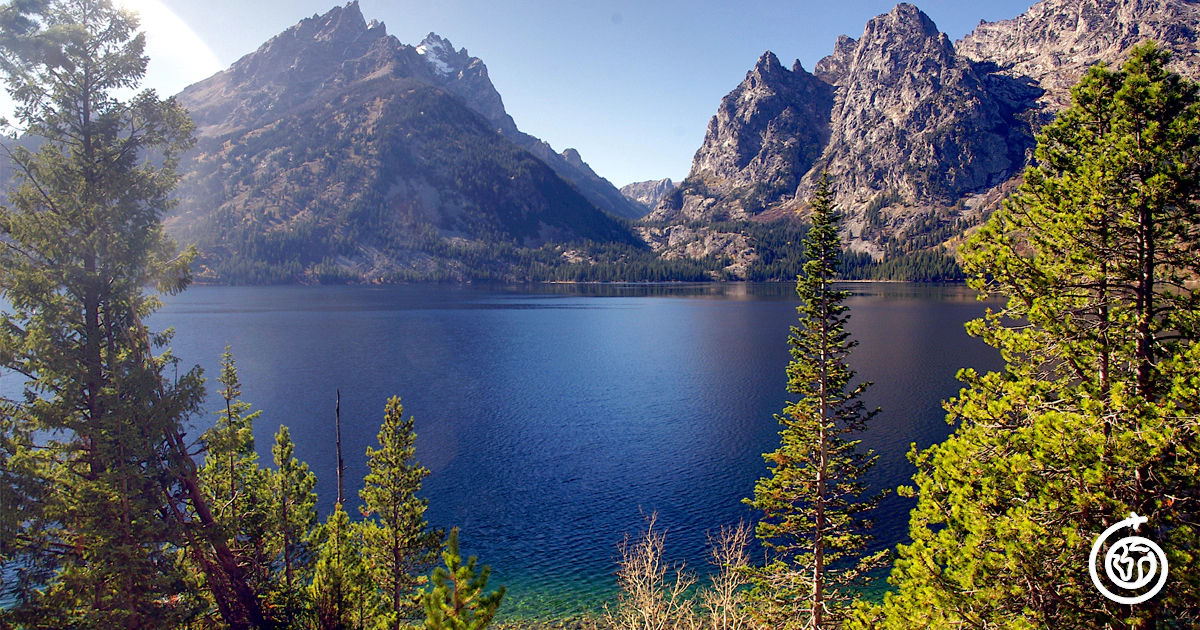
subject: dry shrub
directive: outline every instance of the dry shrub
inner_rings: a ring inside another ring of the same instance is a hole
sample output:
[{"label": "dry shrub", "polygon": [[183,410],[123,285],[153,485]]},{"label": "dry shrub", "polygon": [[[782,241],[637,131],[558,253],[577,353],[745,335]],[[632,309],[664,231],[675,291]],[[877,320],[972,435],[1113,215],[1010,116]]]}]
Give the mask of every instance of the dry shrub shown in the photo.
[{"label": "dry shrub", "polygon": [[[657,529],[657,512],[647,518],[647,527],[635,541],[628,534],[619,546],[621,558],[618,564],[617,576],[620,589],[615,610],[606,609],[602,617],[604,623],[615,630],[695,630],[700,628],[688,590],[696,583],[695,575],[687,571],[682,563],[669,567],[663,558],[665,531]],[[673,572],[672,580],[667,578],[668,572]]]},{"label": "dry shrub", "polygon": [[746,590],[748,570],[750,565],[749,546],[752,534],[750,526],[740,521],[737,526],[722,526],[716,536],[709,535],[710,563],[717,567],[717,572],[712,575],[710,585],[699,594],[700,605],[705,614],[702,627],[708,630],[750,630],[756,627],[753,623]]},{"label": "dry shrub", "polygon": [[751,537],[750,527],[744,523],[731,527],[722,527],[717,535],[709,537],[710,560],[717,568],[708,587],[694,594],[690,592],[698,580],[683,564],[669,565],[663,560],[666,532],[657,528],[657,513],[647,518],[647,528],[634,540],[628,534],[618,548],[621,554],[617,574],[620,591],[614,610],[606,607],[601,619],[603,626],[615,630],[754,630],[746,597],[747,571],[750,561],[748,548]]}]

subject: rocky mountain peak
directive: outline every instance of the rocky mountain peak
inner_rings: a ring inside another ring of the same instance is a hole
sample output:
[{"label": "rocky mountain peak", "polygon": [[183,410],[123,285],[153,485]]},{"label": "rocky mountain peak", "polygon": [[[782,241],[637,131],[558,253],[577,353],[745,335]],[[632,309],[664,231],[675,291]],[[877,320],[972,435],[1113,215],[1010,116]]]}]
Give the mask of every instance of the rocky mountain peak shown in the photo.
[{"label": "rocky mountain peak", "polygon": [[854,53],[858,45],[858,41],[845,35],[839,35],[832,54],[818,61],[814,69],[815,75],[830,83],[836,85],[841,82],[850,64],[853,60]]},{"label": "rocky mountain peak", "polygon": [[587,166],[583,161],[581,156],[577,150],[573,148],[568,148],[563,150],[561,154],[566,161],[574,167]]},{"label": "rocky mountain peak", "polygon": [[[356,1],[303,20],[267,41],[255,51],[241,58],[228,69],[185,89],[179,96],[197,122],[199,136],[220,135],[254,123],[266,116],[278,116],[320,91],[328,82],[350,80],[338,75],[347,70],[346,64],[361,59],[380,43],[392,42],[388,49],[395,53],[400,44],[387,35],[385,25],[376,21],[366,22]],[[377,60],[374,67],[385,62]],[[352,74],[363,68],[353,68]]]},{"label": "rocky mountain peak", "polygon": [[318,41],[351,41],[365,33],[370,28],[361,11],[357,0],[353,0],[342,7],[335,7],[323,15],[316,14],[308,20],[304,20],[294,28]]},{"label": "rocky mountain peak", "polygon": [[864,39],[874,34],[882,34],[915,37],[940,37],[942,34],[930,17],[914,5],[907,3],[899,3],[888,13],[877,17],[869,21],[864,32]]},{"label": "rocky mountain peak", "polygon": [[717,113],[710,121],[704,142],[695,155],[688,178],[670,195],[662,201],[649,218],[655,221],[713,219],[743,219],[755,215],[776,201],[782,195],[793,193],[800,179],[819,155],[828,137],[828,125],[833,104],[833,87],[804,70],[798,62],[788,71],[771,51],[766,51],[737,87],[723,99]]},{"label": "rocky mountain peak", "polygon": [[784,70],[780,62],[775,54],[768,50],[763,53],[758,60],[753,71],[761,76],[777,75],[780,71]]},{"label": "rocky mountain peak", "polygon": [[[1013,116],[1032,105],[1032,97],[1017,103],[1028,94],[979,72],[971,62],[956,55],[953,44],[924,13],[911,4],[900,4],[888,13],[869,20],[859,40],[839,39],[834,54],[818,63],[818,72],[839,86],[831,124],[831,139],[821,161],[834,180],[838,202],[847,214],[846,224],[854,248],[879,255],[885,245],[881,242],[936,208],[948,206],[965,195],[982,193],[1002,183],[1021,169],[1032,141],[1029,126]],[[807,173],[797,197],[806,197],[820,175],[816,169]]]},{"label": "rocky mountain peak", "polygon": [[952,67],[955,63],[953,46],[949,38],[939,31],[931,19],[916,7],[910,4],[899,4],[890,12],[872,19],[867,24],[861,37],[857,41],[846,73],[888,84],[907,80],[916,72],[931,79],[930,69]]},{"label": "rocky mountain peak", "polygon": [[474,61],[482,62],[470,56],[466,48],[456,50],[450,41],[430,32],[415,48],[416,52],[424,57],[438,74],[445,76],[451,76],[459,73]]},{"label": "rocky mountain peak", "polygon": [[628,184],[620,189],[621,193],[631,200],[644,206],[649,210],[655,207],[659,201],[674,190],[675,184],[669,177],[659,180],[653,180]]},{"label": "rocky mountain peak", "polygon": [[927,15],[911,4],[901,4],[868,22],[858,39],[840,36],[831,55],[821,60],[810,75],[797,62],[789,72],[770,51],[762,55],[739,86],[723,99],[696,154],[688,178],[659,202],[649,218],[670,223],[734,219],[768,220],[801,211],[821,172],[829,170],[840,209],[846,214],[847,239],[853,249],[878,255],[916,225],[937,225],[930,212],[948,214],[958,199],[990,191],[1020,171],[1033,140],[1028,124],[1017,116],[1032,106],[1036,93],[1002,77],[994,77],[955,54],[954,45]]},{"label": "rocky mountain peak", "polygon": [[1052,110],[1064,107],[1070,103],[1070,89],[1091,64],[1101,61],[1116,64],[1124,63],[1134,45],[1152,39],[1174,54],[1172,68],[1186,76],[1200,80],[1200,43],[1196,34],[1200,28],[1200,3],[1193,0],[1043,0],[1015,19],[982,23],[955,46],[960,54],[976,62],[992,64],[1002,73],[1013,78],[1036,82],[1046,92],[1040,101]]}]

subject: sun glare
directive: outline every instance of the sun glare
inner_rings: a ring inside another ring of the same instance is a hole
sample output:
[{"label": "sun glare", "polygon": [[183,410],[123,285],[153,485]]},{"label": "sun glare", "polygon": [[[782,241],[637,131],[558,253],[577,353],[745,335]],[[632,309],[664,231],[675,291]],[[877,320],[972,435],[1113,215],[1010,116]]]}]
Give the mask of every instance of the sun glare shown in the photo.
[{"label": "sun glare", "polygon": [[141,29],[146,35],[146,54],[151,58],[143,87],[156,89],[162,97],[176,94],[188,85],[204,79],[221,70],[224,66],[213,51],[186,23],[158,0],[118,0],[119,4],[138,13],[141,21]]},{"label": "sun glare", "polygon": [[[145,53],[150,59],[146,75],[139,89],[154,88],[161,97],[174,95],[193,83],[200,81],[224,69],[224,65],[208,45],[177,15],[157,0],[117,0],[118,4],[139,14],[140,28],[146,35],[146,46]],[[13,123],[14,104],[6,91],[0,88],[0,116]],[[135,91],[119,91],[117,97],[128,98]]]}]

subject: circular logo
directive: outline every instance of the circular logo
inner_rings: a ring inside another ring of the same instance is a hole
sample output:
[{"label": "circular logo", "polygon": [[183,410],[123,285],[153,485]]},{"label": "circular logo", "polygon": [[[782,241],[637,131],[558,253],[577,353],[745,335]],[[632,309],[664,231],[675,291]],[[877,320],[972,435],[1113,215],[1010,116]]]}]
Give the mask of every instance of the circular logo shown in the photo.
[{"label": "circular logo", "polygon": [[1157,581],[1149,591],[1140,595],[1129,597],[1115,594],[1106,588],[1099,578],[1097,568],[1098,553],[1106,540],[1120,529],[1130,527],[1135,531],[1149,519],[1131,513],[1130,517],[1109,527],[1094,542],[1089,559],[1089,570],[1092,581],[1103,596],[1118,603],[1132,605],[1147,601],[1161,590],[1167,578],[1167,559],[1162,549],[1151,540],[1138,536],[1128,536],[1113,543],[1105,555],[1103,565],[1106,576],[1119,589],[1130,591],[1140,589],[1151,583],[1157,576]]}]

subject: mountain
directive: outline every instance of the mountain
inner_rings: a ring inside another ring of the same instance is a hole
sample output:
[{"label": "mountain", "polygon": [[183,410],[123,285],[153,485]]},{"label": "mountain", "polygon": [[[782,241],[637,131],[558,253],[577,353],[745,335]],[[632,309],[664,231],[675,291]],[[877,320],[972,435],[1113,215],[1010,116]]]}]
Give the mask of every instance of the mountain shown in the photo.
[{"label": "mountain", "polygon": [[670,178],[631,183],[620,188],[620,192],[628,199],[645,207],[647,212],[676,187]]},{"label": "mountain", "polygon": [[1115,64],[1122,63],[1136,44],[1151,38],[1174,53],[1174,69],[1194,80],[1200,78],[1200,43],[1196,34],[1200,24],[1200,2],[1177,0],[1043,0],[1016,18],[992,23],[984,22],[955,45],[959,54],[978,63],[995,64],[1003,75],[1033,80],[1046,92],[1040,101],[1053,110],[1069,105],[1071,86],[1077,82],[1088,66],[1100,61]]},{"label": "mountain", "polygon": [[768,50],[740,84],[724,98],[708,126],[704,142],[695,155],[689,175],[672,194],[663,199],[646,220],[660,222],[716,221],[749,218],[794,194],[802,176],[809,171],[829,139],[831,110],[834,104],[834,87],[804,70],[797,61],[791,70],[782,66],[776,56]]},{"label": "mountain", "polygon": [[[377,280],[493,277],[521,279],[496,252],[578,240],[639,246],[639,242],[623,224],[591,203],[578,187],[564,180],[555,170],[508,137],[519,132],[507,116],[482,63],[433,36],[414,48],[387,34],[383,24],[365,21],[356,2],[301,21],[216,75],[185,89],[178,97],[197,123],[198,146],[183,166],[178,207],[167,220],[167,228],[182,241],[201,245],[210,279],[237,282],[279,282],[309,279]],[[571,151],[561,160],[579,171],[587,166]]]},{"label": "mountain", "polygon": [[586,198],[599,208],[618,216],[635,219],[645,214],[647,209],[628,201],[611,182],[595,173],[582,159],[577,150],[569,148],[558,154],[549,144],[537,138],[519,131],[512,118],[506,112],[501,98],[488,77],[486,65],[479,59],[470,56],[465,48],[456,50],[450,41],[431,33],[414,49],[430,63],[437,84],[463,99],[465,103],[493,123],[501,134],[519,146],[534,154],[563,178],[573,183]]},{"label": "mountain", "polygon": [[916,6],[902,4],[868,22],[860,38],[839,37],[832,54],[819,62],[810,75],[797,63],[788,71],[767,51],[739,85],[722,100],[688,175],[675,194],[662,200],[648,218],[673,224],[743,220],[763,222],[796,217],[822,173],[828,172],[845,219],[844,226],[851,250],[879,256],[939,231],[947,224],[978,218],[982,205],[995,202],[996,191],[1021,170],[1033,145],[1033,128],[1027,115],[1042,92],[1027,81],[995,72],[957,54],[951,41]]},{"label": "mountain", "polygon": [[817,63],[816,75],[837,87],[836,104],[832,111],[830,139],[813,168],[804,177],[796,195],[806,198],[822,172],[829,172],[838,203],[849,219],[844,224],[851,237],[851,248],[880,256],[890,245],[920,237],[931,223],[941,224],[968,217],[986,194],[1021,172],[1034,145],[1033,130],[1026,114],[1033,106],[1041,91],[1008,76],[995,74],[957,54],[951,41],[915,5],[899,4],[889,13],[870,20],[858,41],[842,39],[831,56]]}]

